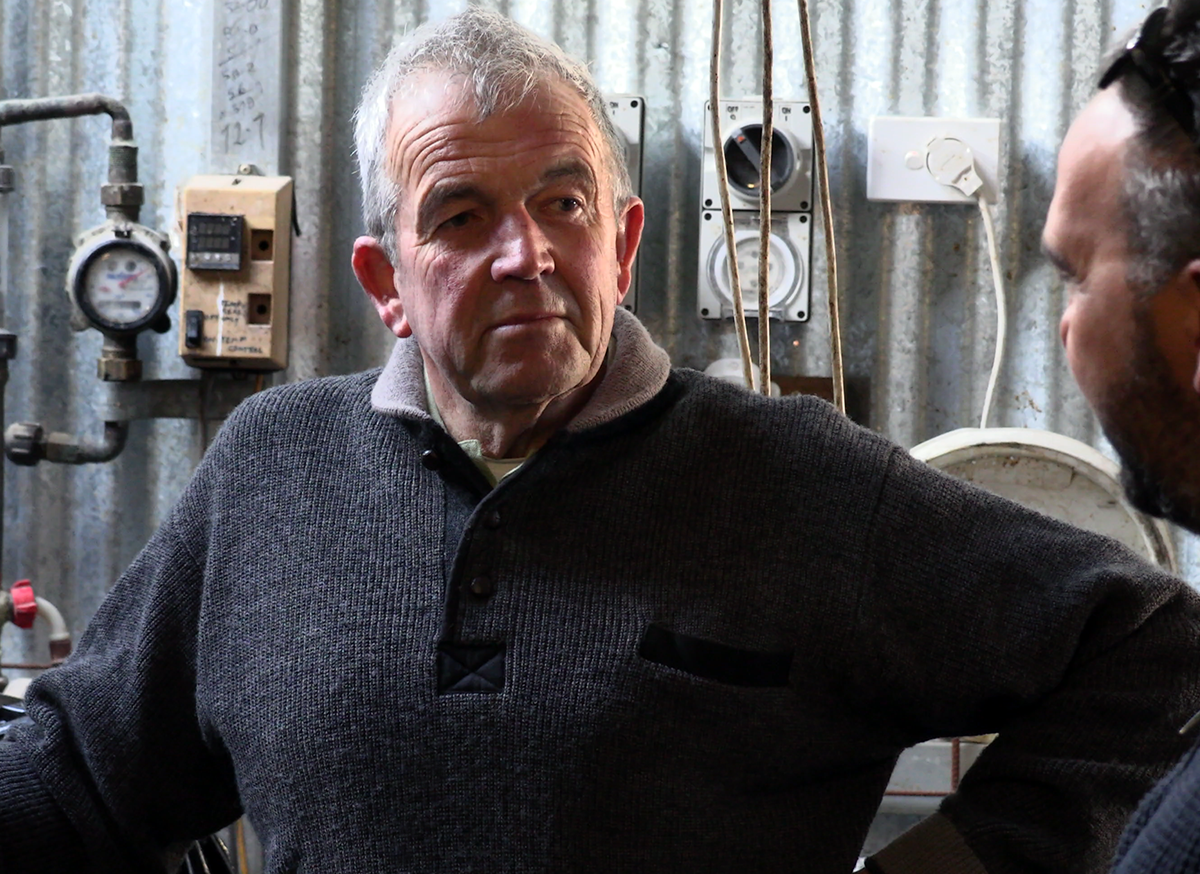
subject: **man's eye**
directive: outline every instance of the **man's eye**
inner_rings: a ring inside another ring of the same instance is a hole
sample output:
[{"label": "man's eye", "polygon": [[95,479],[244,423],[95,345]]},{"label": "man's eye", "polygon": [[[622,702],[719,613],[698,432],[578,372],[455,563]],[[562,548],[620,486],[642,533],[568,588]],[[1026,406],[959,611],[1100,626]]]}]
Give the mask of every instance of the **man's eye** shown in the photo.
[{"label": "man's eye", "polygon": [[463,212],[453,216],[442,223],[442,227],[455,228],[460,228],[465,227],[470,221],[472,215],[468,212]]},{"label": "man's eye", "polygon": [[583,205],[582,201],[574,197],[562,197],[557,200],[557,204],[559,209],[564,212],[574,212],[582,209]]}]

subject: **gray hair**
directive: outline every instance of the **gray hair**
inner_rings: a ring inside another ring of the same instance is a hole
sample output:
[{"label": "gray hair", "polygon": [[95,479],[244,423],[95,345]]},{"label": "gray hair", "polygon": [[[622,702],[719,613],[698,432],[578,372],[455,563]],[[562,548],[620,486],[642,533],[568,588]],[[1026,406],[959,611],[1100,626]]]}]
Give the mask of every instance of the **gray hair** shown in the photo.
[{"label": "gray hair", "polygon": [[1200,166],[1198,161],[1189,159],[1175,166],[1154,159],[1155,155],[1141,143],[1135,143],[1127,155],[1123,194],[1128,221],[1127,241],[1131,255],[1127,271],[1127,281],[1142,296],[1152,296],[1200,253]]},{"label": "gray hair", "polygon": [[[1128,222],[1127,241],[1130,253],[1127,281],[1142,296],[1152,296],[1191,260],[1200,254],[1200,148],[1163,105],[1162,94],[1135,73],[1126,73],[1119,81],[1119,95],[1134,117],[1138,129],[1126,154],[1122,196]],[[1200,2],[1196,0],[1172,0],[1165,23],[1163,59],[1175,84],[1190,97],[1198,131],[1200,127]],[[1104,65],[1106,70],[1116,54]]]},{"label": "gray hair", "polygon": [[438,24],[425,24],[408,34],[392,48],[383,64],[368,80],[355,115],[355,144],[363,197],[363,216],[366,233],[378,240],[393,263],[396,258],[396,218],[401,190],[388,165],[386,142],[394,97],[421,72],[445,72],[462,76],[481,118],[513,109],[541,87],[556,80],[569,85],[583,98],[601,135],[612,186],[613,205],[618,216],[632,195],[632,186],[624,158],[624,146],[606,110],[605,102],[586,66],[570,58],[561,49],[501,15],[472,6],[465,11]]}]

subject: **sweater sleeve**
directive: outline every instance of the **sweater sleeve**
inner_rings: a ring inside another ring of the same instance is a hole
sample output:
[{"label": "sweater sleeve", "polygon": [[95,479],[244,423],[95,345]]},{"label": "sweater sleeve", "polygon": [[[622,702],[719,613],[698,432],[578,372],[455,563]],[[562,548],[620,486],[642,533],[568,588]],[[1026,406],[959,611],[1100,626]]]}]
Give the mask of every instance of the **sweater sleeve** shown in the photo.
[{"label": "sweater sleeve", "polygon": [[939,473],[897,449],[882,489],[858,608],[856,641],[860,647],[859,703],[904,746],[935,737],[1000,733],[936,814],[870,860],[870,869],[885,874],[956,872],[1106,872],[1123,827],[1142,796],[1189,746],[1177,730],[1200,706],[1200,599],[1188,586],[1147,564],[1113,541],[1075,529]]},{"label": "sweater sleeve", "polygon": [[189,842],[229,823],[240,813],[230,760],[198,711],[196,689],[196,645],[203,595],[203,554],[206,519],[203,466],[176,508],[111,591],[66,664],[43,675],[29,687],[27,710],[35,724],[20,731],[13,742],[0,744],[0,869],[7,874],[166,872],[174,870]]}]

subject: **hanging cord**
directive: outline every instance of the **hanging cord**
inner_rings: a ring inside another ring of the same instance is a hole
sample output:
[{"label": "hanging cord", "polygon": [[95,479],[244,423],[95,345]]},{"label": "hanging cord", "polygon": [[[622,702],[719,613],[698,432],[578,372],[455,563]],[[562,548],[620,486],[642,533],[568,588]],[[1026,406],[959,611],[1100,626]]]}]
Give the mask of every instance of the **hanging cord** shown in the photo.
[{"label": "hanging cord", "polygon": [[834,405],[842,412],[846,411],[836,252],[833,220],[823,127],[818,97],[808,0],[798,0],[809,101],[811,106],[815,157],[821,201],[828,270],[828,294],[830,325],[831,361]]},{"label": "hanging cord", "polygon": [[722,34],[723,0],[714,0],[712,47],[710,75],[710,99],[712,134],[728,261],[730,286],[734,305],[734,317],[746,387],[753,389],[752,363],[737,261],[732,212],[729,196],[727,172],[721,130],[719,95],[719,77]]},{"label": "hanging cord", "polygon": [[980,429],[987,428],[994,395],[1006,347],[1007,324],[1006,297],[992,216],[988,205],[981,191],[976,197],[983,217],[995,290],[997,311],[997,331],[993,365],[985,394],[980,423]]},{"label": "hanging cord", "polygon": [[769,299],[769,261],[771,237],[771,198],[772,194],[771,171],[774,129],[773,118],[773,46],[771,0],[762,0],[763,48],[763,116],[760,151],[760,240],[758,264],[758,310],[760,389],[763,394],[769,396],[771,392],[771,369]]},{"label": "hanging cord", "polygon": [[976,201],[983,217],[997,304],[997,333],[993,364],[986,390],[980,421],[980,429],[987,428],[995,390],[1006,347],[1007,324],[1006,299],[993,220],[985,197],[983,180],[975,163],[972,149],[958,137],[939,135],[931,139],[926,149],[926,168],[935,180]]}]

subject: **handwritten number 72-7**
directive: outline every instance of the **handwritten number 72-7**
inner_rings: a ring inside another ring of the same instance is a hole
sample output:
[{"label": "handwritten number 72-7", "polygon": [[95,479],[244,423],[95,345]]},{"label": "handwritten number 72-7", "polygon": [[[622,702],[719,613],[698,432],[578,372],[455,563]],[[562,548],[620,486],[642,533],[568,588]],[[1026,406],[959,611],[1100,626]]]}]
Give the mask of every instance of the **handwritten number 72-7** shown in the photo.
[{"label": "handwritten number 72-7", "polygon": [[248,124],[244,125],[240,122],[235,121],[225,125],[220,129],[224,139],[224,153],[229,153],[232,148],[247,145],[253,145],[256,139],[259,148],[265,148],[264,128],[265,114],[261,112],[252,117]]}]

